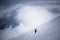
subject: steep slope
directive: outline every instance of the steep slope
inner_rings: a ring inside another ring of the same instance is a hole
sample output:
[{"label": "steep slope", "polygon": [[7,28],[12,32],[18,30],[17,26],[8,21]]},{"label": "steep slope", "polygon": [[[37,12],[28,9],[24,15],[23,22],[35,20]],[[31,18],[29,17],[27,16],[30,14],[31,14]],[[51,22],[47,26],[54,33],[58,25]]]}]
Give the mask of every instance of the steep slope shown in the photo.
[{"label": "steep slope", "polygon": [[60,16],[59,16],[57,17],[56,18],[52,20],[47,23],[43,24],[43,25],[38,27],[38,31],[35,35],[34,31],[29,32],[19,36],[20,37],[17,37],[9,40],[60,40]]}]

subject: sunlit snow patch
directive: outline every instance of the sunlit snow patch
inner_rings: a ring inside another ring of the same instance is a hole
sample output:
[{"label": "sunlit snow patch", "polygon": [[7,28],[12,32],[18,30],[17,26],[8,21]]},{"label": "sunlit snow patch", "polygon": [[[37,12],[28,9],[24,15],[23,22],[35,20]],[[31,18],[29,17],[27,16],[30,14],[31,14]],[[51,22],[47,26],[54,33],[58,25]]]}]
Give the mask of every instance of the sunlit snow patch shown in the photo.
[{"label": "sunlit snow patch", "polygon": [[54,15],[51,13],[46,9],[42,7],[36,6],[27,6],[29,5],[25,6],[21,9],[19,9],[17,10],[17,14],[16,18],[19,19],[17,20],[22,22],[20,24],[17,28],[17,30],[21,33],[29,32],[29,30],[32,30],[41,25],[49,21],[58,16],[59,15]]}]

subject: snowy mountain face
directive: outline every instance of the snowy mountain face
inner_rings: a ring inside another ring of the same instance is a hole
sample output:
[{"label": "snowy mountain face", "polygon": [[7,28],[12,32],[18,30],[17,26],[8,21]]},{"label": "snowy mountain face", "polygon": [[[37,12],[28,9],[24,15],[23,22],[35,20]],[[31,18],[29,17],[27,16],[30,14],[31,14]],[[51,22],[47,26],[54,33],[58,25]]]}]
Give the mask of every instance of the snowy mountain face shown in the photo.
[{"label": "snowy mountain face", "polygon": [[[56,1],[52,0],[54,1],[46,1],[48,0],[44,1],[40,1],[42,0],[38,1],[40,0],[36,1],[29,1],[31,0],[26,1],[22,1],[18,0],[17,2],[17,0],[13,1],[9,1],[11,0],[3,2],[4,0],[1,1],[0,10],[0,40],[60,40],[60,31],[59,33],[60,27],[60,21],[59,23],[60,19],[60,9],[59,5],[60,7],[60,2],[55,0]],[[34,31],[36,28],[37,30],[37,31],[35,34]]]},{"label": "snowy mountain face", "polygon": [[17,40],[21,39],[22,40],[60,40],[60,31],[59,33],[60,28],[60,24],[59,19],[60,21],[60,16],[58,17],[57,17],[50,21],[44,24],[39,27],[38,28],[39,31],[35,34],[33,31],[28,32],[19,36],[15,38],[9,40]]}]

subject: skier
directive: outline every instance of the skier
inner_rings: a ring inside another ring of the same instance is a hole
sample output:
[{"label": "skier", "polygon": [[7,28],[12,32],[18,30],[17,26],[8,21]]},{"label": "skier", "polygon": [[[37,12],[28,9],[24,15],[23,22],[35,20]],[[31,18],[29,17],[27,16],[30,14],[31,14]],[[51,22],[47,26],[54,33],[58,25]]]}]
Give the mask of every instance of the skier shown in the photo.
[{"label": "skier", "polygon": [[34,31],[36,34],[37,30],[36,27]]}]

